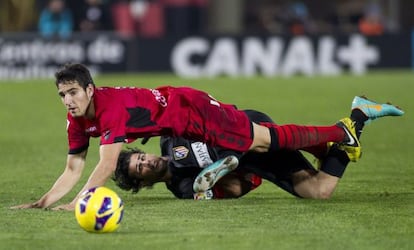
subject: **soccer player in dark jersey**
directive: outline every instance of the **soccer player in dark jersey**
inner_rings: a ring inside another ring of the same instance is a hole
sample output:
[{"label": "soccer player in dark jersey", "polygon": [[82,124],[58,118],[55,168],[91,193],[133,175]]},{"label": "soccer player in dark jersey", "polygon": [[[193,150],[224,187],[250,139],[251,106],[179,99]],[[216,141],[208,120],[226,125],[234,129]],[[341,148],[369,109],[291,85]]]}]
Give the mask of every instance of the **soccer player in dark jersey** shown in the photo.
[{"label": "soccer player in dark jersey", "polygon": [[[206,189],[198,192],[194,191],[193,185],[200,173],[205,169],[198,159],[196,147],[204,148],[202,151],[207,162],[212,162],[221,159],[223,153],[220,148],[211,147],[201,142],[188,140],[183,138],[163,137],[161,140],[162,156],[146,153],[140,149],[132,148],[121,151],[117,167],[113,179],[122,190],[132,190],[133,194],[146,187],[152,187],[155,183],[164,182],[166,186],[178,199],[207,199],[238,198],[257,188],[261,183],[262,177],[272,182],[281,188],[294,195],[303,198],[324,199],[330,198],[349,160],[342,153],[335,152],[341,157],[334,163],[339,165],[331,166],[327,169],[337,172],[337,176],[316,170],[308,160],[298,151],[282,150],[272,153],[259,153],[249,152],[243,155],[233,152],[237,157],[241,157],[237,165],[230,168],[238,167],[233,171],[227,171],[219,177],[212,176],[214,182]],[[333,164],[332,160],[326,162]],[[333,151],[329,154],[333,155]],[[343,159],[343,163],[339,159]]]},{"label": "soccer player in dark jersey", "polygon": [[[178,198],[185,199],[216,198],[235,198],[241,196],[257,187],[261,184],[261,178],[256,175],[241,168],[235,170],[223,176],[211,190],[201,192],[198,194],[193,191],[193,183],[198,174],[207,166],[215,161],[227,157],[227,151],[237,155],[241,154],[237,152],[233,152],[216,147],[210,147],[203,142],[188,140],[181,137],[162,137],[160,141],[162,156],[158,156],[153,154],[148,154],[137,148],[130,148],[126,150],[122,150],[118,160],[118,165],[114,175],[113,179],[120,188],[137,192],[144,187],[150,187],[159,182],[165,182],[167,188]],[[237,159],[236,164],[232,166],[231,170],[237,166]]]},{"label": "soccer player in dark jersey", "polygon": [[[118,157],[124,143],[130,143],[138,138],[165,135],[203,141],[212,146],[217,146],[240,152],[254,151],[259,152],[276,151],[282,149],[295,150],[310,146],[324,145],[328,142],[338,143],[346,152],[350,160],[357,161],[361,154],[361,148],[356,135],[358,127],[365,123],[363,119],[354,120],[344,118],[332,126],[314,126],[280,125],[269,123],[257,124],[250,121],[245,113],[236,109],[234,105],[226,104],[216,100],[206,93],[189,87],[174,87],[168,86],[152,89],[133,87],[96,87],[88,69],[80,64],[67,64],[55,73],[55,83],[62,101],[67,110],[69,151],[67,157],[65,170],[48,192],[35,202],[17,206],[13,208],[46,208],[57,202],[73,188],[78,181],[84,168],[90,137],[100,137],[100,159],[88,180],[76,197],[70,203],[57,206],[53,209],[73,210],[79,195],[90,188],[104,185],[115,170]],[[391,105],[374,104],[380,107],[381,111],[374,113],[378,116],[391,115],[403,115],[402,111]],[[374,110],[368,106],[366,110]]]}]

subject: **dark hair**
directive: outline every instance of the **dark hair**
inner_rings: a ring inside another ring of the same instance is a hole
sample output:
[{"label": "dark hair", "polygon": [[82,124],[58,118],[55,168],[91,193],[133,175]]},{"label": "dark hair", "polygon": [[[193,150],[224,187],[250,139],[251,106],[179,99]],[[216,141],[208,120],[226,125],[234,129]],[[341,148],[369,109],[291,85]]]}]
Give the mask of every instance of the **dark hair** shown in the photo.
[{"label": "dark hair", "polygon": [[65,64],[63,67],[58,70],[55,74],[56,81],[55,82],[56,86],[61,83],[66,83],[70,82],[77,81],[82,88],[86,89],[89,83],[95,86],[95,85],[92,78],[90,73],[87,67],[82,64]]},{"label": "dark hair", "polygon": [[122,189],[127,191],[132,190],[133,193],[137,193],[143,186],[141,183],[142,180],[130,177],[128,173],[131,155],[137,153],[141,153],[141,154],[145,153],[145,152],[137,148],[127,148],[127,150],[122,150],[118,157],[117,166],[114,174],[112,178],[116,184],[116,185]]}]

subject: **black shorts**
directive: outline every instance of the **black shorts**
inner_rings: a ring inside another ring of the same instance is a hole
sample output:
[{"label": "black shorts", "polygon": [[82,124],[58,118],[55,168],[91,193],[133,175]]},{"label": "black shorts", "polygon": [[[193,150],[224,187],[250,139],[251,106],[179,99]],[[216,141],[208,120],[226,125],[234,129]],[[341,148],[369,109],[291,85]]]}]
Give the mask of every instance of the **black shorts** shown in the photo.
[{"label": "black shorts", "polygon": [[250,152],[243,155],[240,161],[239,167],[254,173],[263,178],[275,184],[284,190],[296,196],[300,197],[294,190],[292,179],[292,174],[302,170],[315,170],[313,166],[304,156],[300,151],[285,150],[281,150],[276,152],[260,153],[252,153]]}]

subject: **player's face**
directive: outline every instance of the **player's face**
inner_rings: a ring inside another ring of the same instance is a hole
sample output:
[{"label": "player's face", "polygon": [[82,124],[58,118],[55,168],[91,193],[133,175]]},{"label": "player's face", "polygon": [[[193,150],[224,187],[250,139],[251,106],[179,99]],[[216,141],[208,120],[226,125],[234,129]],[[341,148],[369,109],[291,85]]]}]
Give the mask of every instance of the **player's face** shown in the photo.
[{"label": "player's face", "polygon": [[58,83],[58,93],[63,103],[72,117],[78,117],[85,116],[92,99],[93,94],[93,90],[94,90],[92,85],[88,85],[85,91],[82,87],[81,87],[77,81],[69,81],[71,82]]},{"label": "player's face", "polygon": [[149,185],[158,182],[162,181],[166,174],[168,169],[168,158],[164,157],[160,157],[156,155],[152,154],[142,153],[136,153],[131,155],[129,167],[129,176],[134,177],[141,180]]}]

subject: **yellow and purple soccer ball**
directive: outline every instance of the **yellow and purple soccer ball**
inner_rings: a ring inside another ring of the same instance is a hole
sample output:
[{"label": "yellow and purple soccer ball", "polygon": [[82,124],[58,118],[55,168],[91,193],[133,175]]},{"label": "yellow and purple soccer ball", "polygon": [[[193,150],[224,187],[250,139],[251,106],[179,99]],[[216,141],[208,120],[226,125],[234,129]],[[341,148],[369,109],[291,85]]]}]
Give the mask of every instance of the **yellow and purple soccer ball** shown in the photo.
[{"label": "yellow and purple soccer ball", "polygon": [[123,202],[116,192],[106,187],[98,187],[92,188],[84,192],[77,201],[75,209],[75,215],[78,223],[86,232],[103,233],[114,232],[119,226],[122,220],[124,208]]}]

